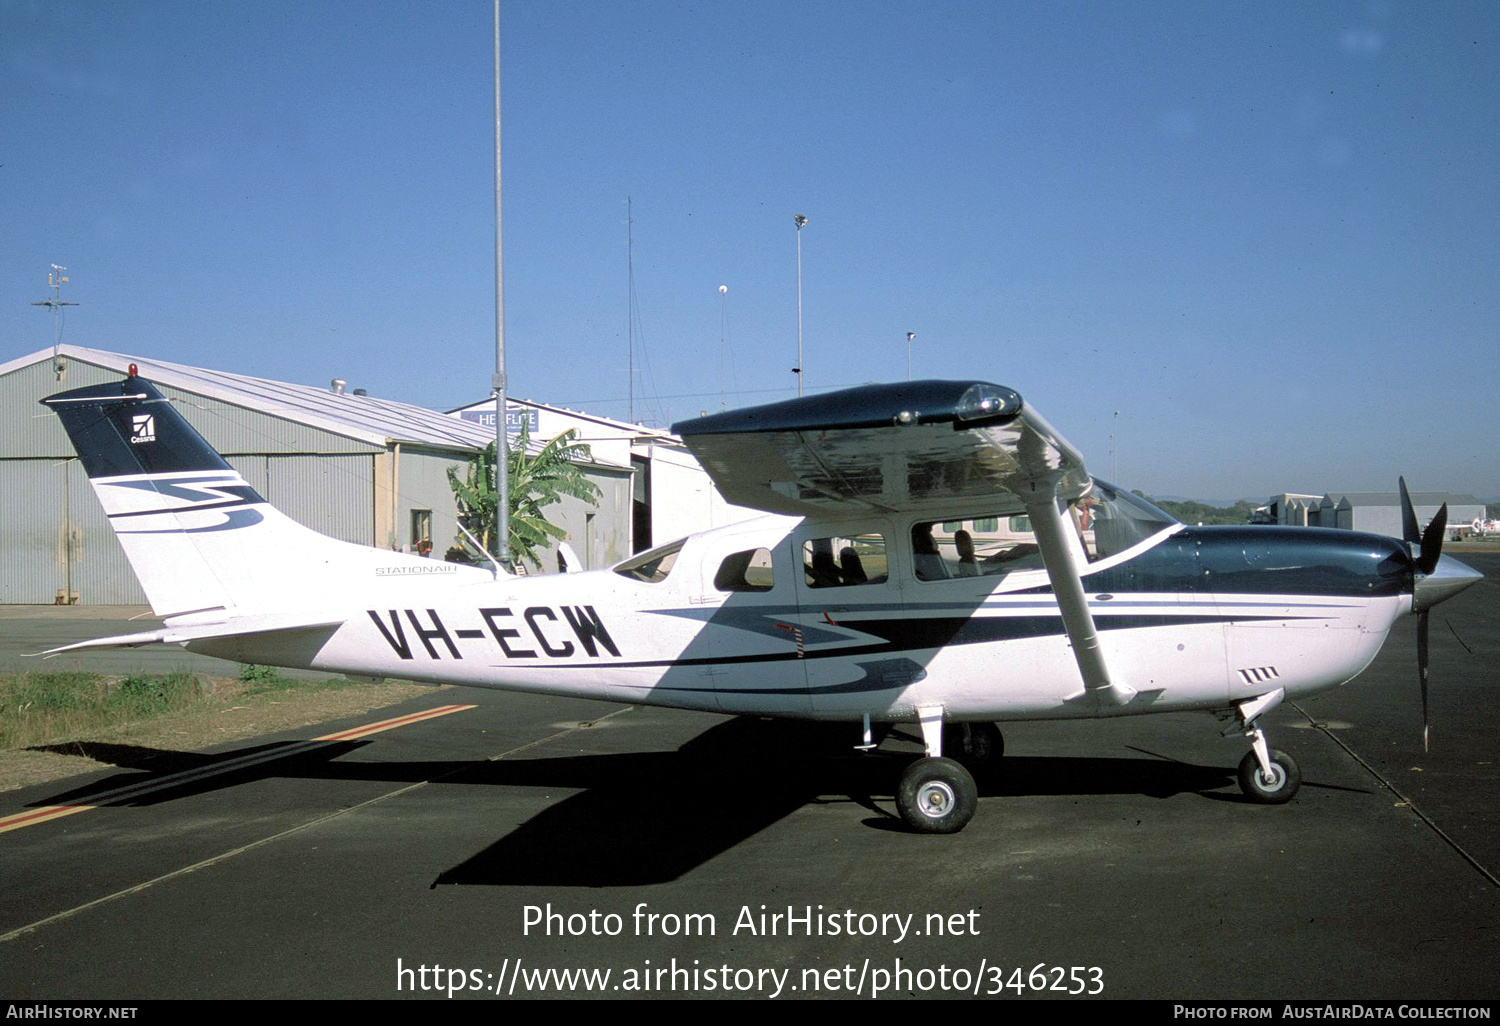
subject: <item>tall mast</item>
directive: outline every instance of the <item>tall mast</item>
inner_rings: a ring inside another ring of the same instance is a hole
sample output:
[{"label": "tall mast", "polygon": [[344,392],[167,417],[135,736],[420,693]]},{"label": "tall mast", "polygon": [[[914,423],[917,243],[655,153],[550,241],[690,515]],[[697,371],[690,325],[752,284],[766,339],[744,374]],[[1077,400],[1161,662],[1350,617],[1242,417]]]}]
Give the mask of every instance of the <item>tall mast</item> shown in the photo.
[{"label": "tall mast", "polygon": [[628,286],[627,309],[627,344],[628,366],[629,422],[635,423],[634,398],[633,345],[635,321],[634,306],[635,294],[633,276],[633,226],[631,197],[627,196],[627,280]]},{"label": "tall mast", "polygon": [[500,46],[500,2],[494,0],[494,72],[495,214],[495,271],[496,369],[491,381],[496,415],[497,555],[502,566],[510,562],[509,526],[508,441],[506,431],[506,399],[507,385],[504,338],[504,300],[503,267],[501,114]]}]

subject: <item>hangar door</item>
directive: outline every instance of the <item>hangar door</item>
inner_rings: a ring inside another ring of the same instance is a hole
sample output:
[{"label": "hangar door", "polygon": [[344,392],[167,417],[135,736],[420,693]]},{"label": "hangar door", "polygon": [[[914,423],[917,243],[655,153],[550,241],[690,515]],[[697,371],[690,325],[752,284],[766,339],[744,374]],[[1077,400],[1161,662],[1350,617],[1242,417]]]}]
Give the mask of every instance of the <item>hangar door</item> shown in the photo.
[{"label": "hangar door", "polygon": [[[148,603],[77,459],[43,459],[0,460],[0,604],[52,604],[72,601],[87,605],[143,605]],[[255,456],[228,458],[255,489],[298,522],[331,536],[359,544],[373,544],[373,460],[367,455],[307,457]]]},{"label": "hangar door", "polygon": [[146,600],[135,579],[77,459],[4,460],[0,468],[0,554],[0,604],[53,604],[72,600],[87,604],[144,604]]}]

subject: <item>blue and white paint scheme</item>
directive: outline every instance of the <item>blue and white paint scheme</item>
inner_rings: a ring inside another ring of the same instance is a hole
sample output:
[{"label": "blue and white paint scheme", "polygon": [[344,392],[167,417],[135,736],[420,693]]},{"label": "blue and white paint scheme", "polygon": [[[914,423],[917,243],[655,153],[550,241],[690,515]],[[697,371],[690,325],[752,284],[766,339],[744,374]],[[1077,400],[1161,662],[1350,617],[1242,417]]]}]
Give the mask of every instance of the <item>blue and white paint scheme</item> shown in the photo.
[{"label": "blue and white paint scheme", "polygon": [[1328,529],[1186,527],[1141,499],[1089,475],[1079,454],[1012,390],[982,382],[933,381],[871,386],[705,417],[674,426],[729,500],[769,514],[641,553],[608,570],[525,577],[338,542],[296,524],[261,498],[150,384],[131,373],[124,381],[63,392],[42,401],[58,413],[163,628],[69,647],[169,644],[245,662],[752,715],[850,721],[864,747],[893,724],[918,723],[926,751],[903,775],[896,806],[914,830],[939,833],[961,830],[978,804],[971,768],[998,758],[1004,745],[995,721],[1116,716],[1183,710],[1216,712],[1251,742],[1239,778],[1252,801],[1288,802],[1300,780],[1294,760],[1270,748],[1257,720],[1283,700],[1345,683],[1371,662],[1398,616],[1424,611],[1480,576],[1441,552],[1442,515],[1422,534],[1409,514],[1405,540]]}]

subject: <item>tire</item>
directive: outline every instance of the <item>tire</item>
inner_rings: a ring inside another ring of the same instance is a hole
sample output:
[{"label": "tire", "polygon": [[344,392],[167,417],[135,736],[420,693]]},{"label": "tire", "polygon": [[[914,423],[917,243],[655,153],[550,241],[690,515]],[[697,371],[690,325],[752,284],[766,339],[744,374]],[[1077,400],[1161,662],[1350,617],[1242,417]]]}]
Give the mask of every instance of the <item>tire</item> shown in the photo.
[{"label": "tire", "polygon": [[969,771],[953,759],[924,757],[913,762],[902,775],[896,797],[897,809],[909,827],[917,833],[948,834],[959,832],[969,822],[977,808],[977,787]]},{"label": "tire", "polygon": [[1270,786],[1262,779],[1259,763],[1253,751],[1247,754],[1239,765],[1238,776],[1241,789],[1251,801],[1261,804],[1283,804],[1289,802],[1295,795],[1300,787],[1301,779],[1300,769],[1290,756],[1280,750],[1273,750],[1269,753],[1273,771],[1277,778]]},{"label": "tire", "polygon": [[944,726],[943,746],[945,754],[975,772],[990,769],[1002,759],[1004,752],[1004,738],[996,724],[989,722],[971,723],[951,723]]}]

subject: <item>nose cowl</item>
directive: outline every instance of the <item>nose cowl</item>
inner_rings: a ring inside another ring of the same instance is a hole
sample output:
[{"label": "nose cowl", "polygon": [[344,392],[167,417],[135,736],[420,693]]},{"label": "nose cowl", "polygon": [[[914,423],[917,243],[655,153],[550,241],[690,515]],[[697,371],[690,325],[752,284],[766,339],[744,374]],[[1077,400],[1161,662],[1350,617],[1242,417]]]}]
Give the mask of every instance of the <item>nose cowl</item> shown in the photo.
[{"label": "nose cowl", "polygon": [[1413,613],[1420,612],[1450,598],[1481,579],[1483,575],[1460,561],[1448,555],[1441,555],[1431,573],[1425,575],[1418,573],[1414,580]]}]

